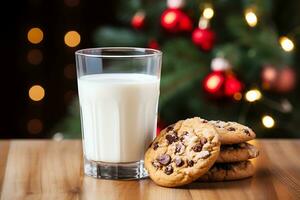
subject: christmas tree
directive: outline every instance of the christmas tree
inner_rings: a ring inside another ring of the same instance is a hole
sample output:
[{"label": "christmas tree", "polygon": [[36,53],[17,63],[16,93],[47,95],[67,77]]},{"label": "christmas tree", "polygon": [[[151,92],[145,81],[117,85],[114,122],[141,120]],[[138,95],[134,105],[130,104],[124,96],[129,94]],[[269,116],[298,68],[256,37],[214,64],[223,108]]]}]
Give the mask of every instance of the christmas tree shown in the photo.
[{"label": "christmas tree", "polygon": [[[198,116],[208,119],[219,119],[229,121],[237,121],[250,126],[256,131],[258,137],[299,137],[297,133],[299,126],[297,119],[300,115],[300,109],[296,106],[299,96],[296,92],[296,73],[293,67],[294,63],[293,51],[294,46],[292,33],[285,35],[279,35],[271,19],[272,5],[272,0],[258,1],[228,1],[224,0],[206,1],[170,0],[166,1],[158,0],[145,1],[137,0],[119,1],[116,16],[119,22],[118,26],[100,27],[94,34],[95,46],[136,46],[160,49],[163,53],[163,63],[161,81],[161,89],[159,107],[159,128],[188,117]],[[65,137],[80,137],[80,121],[78,99],[70,107],[70,115],[55,129],[64,133]]]}]

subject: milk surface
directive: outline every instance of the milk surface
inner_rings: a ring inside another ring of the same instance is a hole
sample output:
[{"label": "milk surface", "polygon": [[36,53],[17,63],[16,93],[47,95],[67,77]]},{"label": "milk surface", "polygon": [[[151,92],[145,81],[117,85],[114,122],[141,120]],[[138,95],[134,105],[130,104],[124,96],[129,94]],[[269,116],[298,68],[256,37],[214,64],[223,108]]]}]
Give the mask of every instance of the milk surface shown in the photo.
[{"label": "milk surface", "polygon": [[159,93],[159,79],[155,76],[142,74],[116,73],[114,74],[101,74],[81,76],[78,80],[78,85],[81,115],[81,119],[83,135],[83,145],[85,157],[90,160],[108,162],[132,162],[142,160],[146,149],[154,137],[156,132],[157,112]]}]

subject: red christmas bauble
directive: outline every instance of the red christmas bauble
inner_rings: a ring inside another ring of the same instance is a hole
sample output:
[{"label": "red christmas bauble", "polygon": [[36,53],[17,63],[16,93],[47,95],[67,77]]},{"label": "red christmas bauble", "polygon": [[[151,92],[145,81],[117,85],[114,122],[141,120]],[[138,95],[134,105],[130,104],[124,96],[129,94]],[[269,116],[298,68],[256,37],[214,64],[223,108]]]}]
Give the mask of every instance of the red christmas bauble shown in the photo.
[{"label": "red christmas bauble", "polygon": [[216,71],[207,75],[204,80],[203,83],[204,90],[210,94],[213,94],[214,96],[219,97],[223,96],[223,86],[226,78],[224,73],[220,71]]},{"label": "red christmas bauble", "polygon": [[143,11],[138,11],[132,18],[131,20],[131,24],[133,28],[138,29],[142,29],[144,27],[145,23],[145,12]]},{"label": "red christmas bauble", "polygon": [[219,98],[228,97],[232,97],[236,94],[241,92],[243,88],[243,84],[235,75],[230,72],[224,71],[214,71],[207,75],[203,81],[203,85],[204,89],[206,92],[214,97]]},{"label": "red christmas bauble", "polygon": [[153,39],[150,39],[148,43],[148,47],[154,49],[160,49],[159,42],[158,44],[157,40]]},{"label": "red christmas bauble", "polygon": [[209,51],[213,48],[215,40],[215,32],[208,28],[197,28],[193,31],[192,36],[192,40],[195,45],[199,47],[203,50],[205,51]]},{"label": "red christmas bauble", "polygon": [[274,82],[275,84],[278,74],[278,72],[276,68],[272,65],[266,65],[263,69],[261,73],[261,77],[263,85],[264,90],[265,89],[269,89],[273,87],[274,87]]},{"label": "red christmas bauble", "polygon": [[281,69],[276,82],[275,85],[275,90],[282,93],[291,92],[289,91],[293,90],[296,84],[296,74],[293,68],[288,67],[284,67],[286,68]]},{"label": "red christmas bauble", "polygon": [[231,75],[227,76],[225,83],[225,96],[229,96],[228,97],[232,96],[237,93],[240,93],[242,89],[243,85],[234,75]]},{"label": "red christmas bauble", "polygon": [[181,10],[179,9],[174,9],[168,8],[162,13],[161,18],[161,24],[163,28],[169,32],[176,33],[180,32],[184,32],[191,31],[192,29],[192,22],[188,15]]},{"label": "red christmas bauble", "polygon": [[271,65],[266,65],[263,69],[261,73],[262,83],[262,85],[264,89],[268,89],[276,92],[283,93],[289,92],[294,89],[294,88],[296,84],[296,74],[293,68],[289,67],[285,67],[281,69],[278,69]]}]

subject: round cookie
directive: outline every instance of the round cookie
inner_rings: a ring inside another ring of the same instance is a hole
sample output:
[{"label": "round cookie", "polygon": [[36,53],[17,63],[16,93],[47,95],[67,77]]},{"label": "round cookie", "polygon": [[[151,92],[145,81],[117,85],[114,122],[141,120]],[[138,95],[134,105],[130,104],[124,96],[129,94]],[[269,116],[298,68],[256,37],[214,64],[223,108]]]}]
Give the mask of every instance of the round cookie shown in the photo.
[{"label": "round cookie", "polygon": [[204,175],[198,179],[198,181],[205,182],[228,181],[231,180],[237,180],[246,178],[250,177],[254,175],[255,171],[254,167],[250,161],[241,161],[243,162],[229,163],[217,163]]},{"label": "round cookie", "polygon": [[221,121],[217,120],[219,121],[208,121],[208,123],[213,125],[216,129],[219,134],[220,138],[220,141],[222,145],[225,144],[236,144],[248,141],[253,139],[257,136],[256,135],[253,130],[248,127],[238,123],[234,122],[227,122]]},{"label": "round cookie", "polygon": [[245,161],[249,159],[256,158],[259,154],[259,150],[254,146],[248,143],[241,143],[239,144],[225,145],[221,145],[221,148],[219,156],[217,160],[215,161],[218,163],[225,163],[234,162]]},{"label": "round cookie", "polygon": [[214,127],[201,119],[197,117],[180,121],[173,125],[172,125],[161,131],[150,146],[145,154],[145,167],[147,170],[150,177],[156,184],[167,187],[174,187],[187,184],[197,179],[208,171],[217,159],[220,149],[219,135],[217,133]]}]

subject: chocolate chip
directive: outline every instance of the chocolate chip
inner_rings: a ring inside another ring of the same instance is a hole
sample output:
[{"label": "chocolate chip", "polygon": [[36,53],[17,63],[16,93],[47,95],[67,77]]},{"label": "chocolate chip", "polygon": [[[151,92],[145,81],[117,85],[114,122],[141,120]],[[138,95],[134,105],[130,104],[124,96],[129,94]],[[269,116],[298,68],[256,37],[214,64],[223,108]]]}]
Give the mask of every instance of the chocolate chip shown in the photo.
[{"label": "chocolate chip", "polygon": [[221,126],[217,125],[214,127],[221,128]]},{"label": "chocolate chip", "polygon": [[250,136],[250,131],[248,129],[244,129],[244,132],[248,135]]},{"label": "chocolate chip", "polygon": [[237,130],[233,127],[230,127],[226,130],[230,131],[234,131]]},{"label": "chocolate chip", "polygon": [[178,138],[177,133],[173,133],[175,134],[170,134],[166,135],[166,138],[169,144],[173,144],[171,143],[178,141]]},{"label": "chocolate chip", "polygon": [[169,164],[171,160],[171,159],[170,155],[166,154],[162,154],[164,155],[161,155],[157,157],[157,161],[161,164],[165,166]]},{"label": "chocolate chip", "polygon": [[200,142],[203,146],[207,141],[207,139],[203,137],[200,139]]},{"label": "chocolate chip", "polygon": [[200,152],[202,150],[202,146],[204,146],[200,143],[197,144],[192,147],[192,150],[195,152]]},{"label": "chocolate chip", "polygon": [[152,167],[153,165],[156,169],[161,168],[160,162],[159,164],[157,161],[153,161],[152,163]]},{"label": "chocolate chip", "polygon": [[204,119],[203,121],[202,119],[202,123],[208,123],[208,121]]},{"label": "chocolate chip", "polygon": [[184,161],[180,158],[175,158],[174,161],[177,167],[181,167],[184,163]]},{"label": "chocolate chip", "polygon": [[155,142],[153,145],[153,149],[155,150],[159,147],[158,142]]},{"label": "chocolate chip", "polygon": [[169,126],[166,128],[166,132],[168,132],[174,130],[174,127],[173,126]]},{"label": "chocolate chip", "polygon": [[169,175],[173,173],[173,167],[170,165],[169,165],[165,168],[165,172],[164,170],[165,174]]},{"label": "chocolate chip", "polygon": [[193,160],[189,160],[187,163],[188,166],[191,167],[194,165],[194,161]]},{"label": "chocolate chip", "polygon": [[177,145],[176,143],[175,150],[175,154],[180,152],[181,148],[182,148],[182,144],[178,143]]}]

